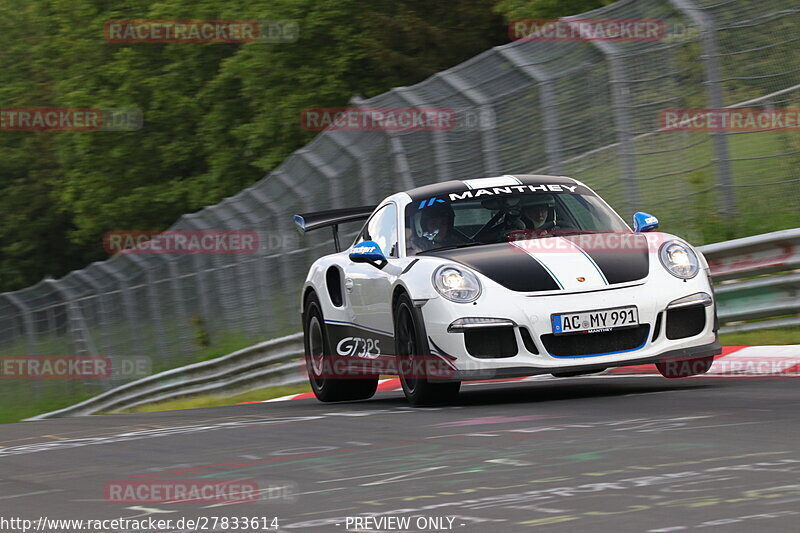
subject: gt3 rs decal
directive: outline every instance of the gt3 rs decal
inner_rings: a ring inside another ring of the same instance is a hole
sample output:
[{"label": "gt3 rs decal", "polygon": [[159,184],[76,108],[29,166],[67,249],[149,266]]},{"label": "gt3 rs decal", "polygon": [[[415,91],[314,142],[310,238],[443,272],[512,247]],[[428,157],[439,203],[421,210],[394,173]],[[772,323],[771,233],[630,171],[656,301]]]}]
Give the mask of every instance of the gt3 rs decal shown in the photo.
[{"label": "gt3 rs decal", "polygon": [[376,358],[381,355],[380,340],[378,339],[355,337],[345,337],[338,342],[336,346],[336,354],[344,356],[356,356],[368,358]]},{"label": "gt3 rs decal", "polygon": [[385,355],[394,355],[394,337],[388,332],[379,332],[371,328],[366,328],[353,323],[333,320],[325,320],[326,332],[328,339],[328,345],[334,355],[372,359]]}]

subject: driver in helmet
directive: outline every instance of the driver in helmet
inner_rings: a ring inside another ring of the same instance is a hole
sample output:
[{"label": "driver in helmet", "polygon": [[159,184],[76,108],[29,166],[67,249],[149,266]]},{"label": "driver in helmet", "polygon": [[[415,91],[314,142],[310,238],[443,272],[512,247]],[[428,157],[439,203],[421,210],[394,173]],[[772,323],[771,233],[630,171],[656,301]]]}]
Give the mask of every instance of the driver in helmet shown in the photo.
[{"label": "driver in helmet", "polygon": [[415,252],[424,251],[449,246],[468,243],[470,241],[454,227],[455,214],[450,204],[436,204],[422,210],[419,220],[422,233],[421,237],[414,235],[411,240]]}]

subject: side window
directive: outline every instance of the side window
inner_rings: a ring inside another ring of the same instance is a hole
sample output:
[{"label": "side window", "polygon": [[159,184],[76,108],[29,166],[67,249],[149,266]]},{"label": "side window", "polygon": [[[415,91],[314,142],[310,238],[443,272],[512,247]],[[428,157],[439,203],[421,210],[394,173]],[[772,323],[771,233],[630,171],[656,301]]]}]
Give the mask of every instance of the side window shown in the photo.
[{"label": "side window", "polygon": [[394,258],[398,257],[397,209],[395,204],[387,204],[372,216],[367,223],[358,240],[358,242],[369,240],[375,241],[380,247],[385,256]]}]

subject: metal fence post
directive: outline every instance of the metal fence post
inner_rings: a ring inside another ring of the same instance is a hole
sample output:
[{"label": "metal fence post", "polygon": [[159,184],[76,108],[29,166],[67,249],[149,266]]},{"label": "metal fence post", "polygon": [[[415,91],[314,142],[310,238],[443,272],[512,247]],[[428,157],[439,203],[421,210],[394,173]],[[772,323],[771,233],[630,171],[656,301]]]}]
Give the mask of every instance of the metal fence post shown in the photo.
[{"label": "metal fence post", "polygon": [[[439,130],[434,130],[429,132],[434,150],[437,180],[444,180],[453,177],[453,172],[449,164],[448,153],[445,143],[444,132]],[[414,108],[420,108],[425,106],[425,103],[416,96],[411,88],[407,87],[400,87],[391,91],[391,93],[402,99]],[[392,132],[396,138],[397,134]]]},{"label": "metal fence post", "polygon": [[[12,293],[4,293],[9,302],[18,309],[22,317],[27,340],[27,355],[35,355],[36,350],[35,329],[30,310],[23,301]],[[33,380],[33,385],[34,395],[39,399],[42,395],[42,385],[41,380]]]},{"label": "metal fence post", "polygon": [[[402,180],[399,186],[405,189],[410,189],[415,187],[413,177],[403,145],[396,133],[384,129],[384,133],[388,136],[391,149],[390,153],[395,166],[395,170]],[[360,107],[366,100],[355,96],[350,100],[351,104]]]},{"label": "metal fence post", "polygon": [[372,201],[377,200],[374,186],[374,182],[372,178],[370,161],[365,151],[359,148],[357,143],[353,143],[349,144],[344,142],[341,135],[336,135],[336,132],[330,132],[327,137],[332,142],[338,146],[350,156],[358,169],[359,175],[359,179],[362,192],[362,203],[365,205]]},{"label": "metal fence post", "polygon": [[[181,224],[191,227],[190,231],[207,232],[217,231],[220,225],[223,229],[228,229],[224,222],[220,224],[220,217],[215,213],[213,208],[204,208],[202,211],[181,217]],[[210,254],[213,265],[213,276],[225,283],[226,271],[232,272],[231,276],[234,285],[239,286],[239,273],[235,266],[238,262],[236,256],[226,263],[227,255],[222,259],[215,254]],[[200,276],[195,274],[195,287],[201,315],[205,328],[211,328],[211,318],[208,314],[209,306],[206,292]],[[242,287],[233,291],[226,291],[234,295],[239,302],[232,305],[232,312],[240,312],[240,319],[233,322],[241,324],[244,319],[244,311]],[[200,259],[197,254],[190,254],[195,273],[201,272]],[[210,216],[215,219],[216,224],[209,223]],[[221,305],[224,311],[228,311],[225,305]],[[225,320],[229,320],[226,315]]]},{"label": "metal fence post", "polygon": [[407,189],[415,188],[415,185],[406,154],[403,146],[400,140],[389,132],[386,132],[390,139],[391,153],[392,158],[395,164],[395,169],[402,179],[403,186]]},{"label": "metal fence post", "polygon": [[[309,165],[315,169],[327,179],[331,190],[342,190],[341,176],[328,163],[324,161],[316,154],[306,148],[297,151],[296,154],[305,160]],[[332,208],[340,208],[344,207],[341,196],[336,194],[329,194],[329,198],[333,201]]]},{"label": "metal fence post", "polygon": [[[702,28],[702,36],[703,58],[708,95],[709,108],[719,109],[724,107],[724,102],[719,60],[719,49],[716,31],[716,26],[712,16],[703,11],[693,0],[668,0],[675,8],[688,17],[696,24]],[[718,182],[722,190],[722,207],[725,214],[732,215],[736,213],[736,204],[727,138],[724,132],[711,132],[714,148],[714,152]]]},{"label": "metal fence post", "polygon": [[544,118],[547,159],[549,168],[548,173],[559,175],[564,173],[561,157],[561,141],[558,116],[557,101],[551,77],[542,69],[526,61],[525,57],[515,47],[499,48],[500,53],[510,62],[530,78],[537,82],[539,90],[539,98]]},{"label": "metal fence post", "polygon": [[[253,308],[257,307],[259,283],[251,269],[251,261],[243,254],[234,253],[222,256],[228,259],[228,265],[223,267],[232,271],[232,276],[237,287],[240,317],[239,326],[247,333],[254,333],[250,325],[254,321],[250,319]],[[257,226],[258,218],[240,209],[234,200],[230,199],[202,212],[206,215],[202,221],[205,225],[207,219],[213,218],[214,226],[221,228],[226,231],[235,231],[242,228],[237,228],[238,224],[230,224],[231,216],[223,217],[233,212],[237,221],[245,221],[249,230]],[[192,220],[193,224],[202,220]],[[210,229],[207,225],[205,229]]]},{"label": "metal fence post", "polygon": [[[147,279],[147,293],[151,319],[154,331],[158,330],[155,336],[157,348],[160,355],[167,355],[166,346],[164,342],[165,331],[160,302],[157,296],[158,292],[153,269],[147,263],[144,258],[135,254],[126,254],[127,258],[141,267],[145,272]],[[159,255],[152,256],[159,260],[163,260]],[[88,275],[84,279],[89,282]]]},{"label": "metal fence post", "polygon": [[[285,187],[295,195],[301,201],[305,200],[307,193],[308,192],[301,187],[285,172],[281,166],[274,170],[268,176],[269,179],[276,179]],[[257,190],[255,185],[250,188],[251,192]]]},{"label": "metal fence post", "polygon": [[119,282],[120,291],[122,295],[122,308],[126,319],[136,355],[144,355],[134,312],[135,306],[132,300],[128,284],[128,280],[122,277],[121,273],[116,270],[110,265],[110,261],[96,263],[97,267]]},{"label": "metal fence post", "polygon": [[[269,198],[261,191],[253,187],[250,191],[250,195],[263,206],[264,210],[268,211],[272,216],[275,223],[274,229],[279,235],[289,231],[289,214],[283,212],[271,205]],[[276,330],[271,329],[273,322],[277,322],[275,310],[270,303],[275,301],[274,295],[270,295],[267,287],[265,287],[265,294],[267,297],[262,300],[267,321],[265,329],[268,333],[272,333]],[[292,274],[288,264],[288,253],[282,252],[277,254],[278,274],[280,278],[280,286],[288,286],[288,282]],[[264,257],[260,249],[259,257]],[[258,267],[261,271],[260,263]]]},{"label": "metal fence post", "polygon": [[[630,88],[625,77],[625,67],[623,58],[616,46],[610,42],[590,40],[587,43],[598,49],[605,57],[609,66],[609,81],[615,117],[615,123],[619,145],[620,166],[626,193],[626,200],[629,213],[633,213],[639,207],[639,199],[635,159],[635,151],[633,137],[633,128],[631,116]],[[566,22],[580,21],[576,18],[565,18]]]},{"label": "metal fence post", "polygon": [[36,350],[35,331],[30,311],[25,304],[18,297],[14,296],[14,293],[9,292],[4,294],[10,303],[18,309],[22,317],[27,341],[27,355],[33,355]]},{"label": "metal fence post", "polygon": [[74,295],[70,289],[65,286],[60,286],[58,282],[51,278],[45,278],[45,282],[49,284],[55,292],[62,296],[66,310],[67,318],[67,333],[76,354],[97,355],[97,351],[85,321],[82,311],[79,306]]},{"label": "metal fence post", "polygon": [[[189,326],[189,319],[184,302],[180,285],[180,274],[173,259],[165,258],[168,267],[170,278],[170,282],[174,294],[175,304],[178,311],[178,317],[177,335],[180,336],[181,332],[186,330],[184,329]],[[185,337],[181,343],[183,355],[187,355],[191,353],[192,342],[190,338],[187,342]]]},{"label": "metal fence post", "polygon": [[[484,165],[484,175],[489,176],[504,172],[497,158],[498,144],[496,136],[496,122],[490,127],[480,123],[480,117],[477,126],[480,132],[482,148],[482,153]],[[452,87],[464,97],[471,101],[480,116],[480,110],[487,107],[494,111],[489,98],[481,91],[475,87],[471,87],[455,72],[448,70],[439,74],[440,79]]]}]

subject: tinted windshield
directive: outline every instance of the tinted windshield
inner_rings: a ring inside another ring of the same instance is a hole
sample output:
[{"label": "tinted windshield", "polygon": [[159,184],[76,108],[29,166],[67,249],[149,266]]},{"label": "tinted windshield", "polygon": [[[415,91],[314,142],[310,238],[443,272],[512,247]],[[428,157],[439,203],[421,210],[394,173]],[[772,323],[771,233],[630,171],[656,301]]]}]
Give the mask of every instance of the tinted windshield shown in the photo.
[{"label": "tinted windshield", "polygon": [[605,232],[630,232],[621,219],[598,198],[591,194],[553,192],[549,193],[521,193],[463,199],[451,202],[436,198],[431,202],[412,202],[406,209],[406,237],[407,255],[444,248],[503,242],[525,238],[538,238],[569,234]]}]

